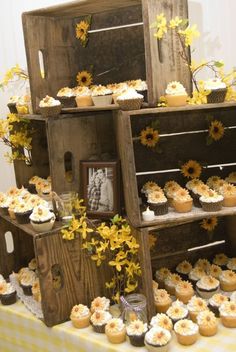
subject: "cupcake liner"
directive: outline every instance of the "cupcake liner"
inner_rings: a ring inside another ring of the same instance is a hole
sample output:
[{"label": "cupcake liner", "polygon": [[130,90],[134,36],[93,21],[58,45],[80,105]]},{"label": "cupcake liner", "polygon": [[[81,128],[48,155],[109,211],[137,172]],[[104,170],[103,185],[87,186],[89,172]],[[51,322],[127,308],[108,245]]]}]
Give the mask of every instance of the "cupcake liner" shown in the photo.
[{"label": "cupcake liner", "polygon": [[168,213],[168,203],[167,201],[164,203],[158,203],[160,204],[154,203],[149,203],[148,201],[148,203],[150,210],[153,210],[156,216],[163,215]]},{"label": "cupcake liner", "polygon": [[204,211],[211,212],[220,211],[222,207],[223,201],[221,201],[213,203],[208,203],[201,201],[200,202],[202,206],[202,208]]},{"label": "cupcake liner", "polygon": [[117,99],[117,102],[121,109],[124,110],[128,111],[129,110],[137,110],[141,109],[142,104],[143,100],[143,98],[138,98],[134,99],[129,99],[121,100]]},{"label": "cupcake liner", "polygon": [[97,333],[105,333],[105,325],[107,324],[101,325],[93,325],[92,323],[93,330]]},{"label": "cupcake liner", "polygon": [[61,102],[62,106],[62,108],[66,108],[75,107],[76,105],[75,96],[71,96],[73,97],[57,97],[57,99]]},{"label": "cupcake liner", "polygon": [[20,284],[21,288],[22,287],[24,295],[28,296],[32,296],[32,287],[33,286],[29,285],[28,286]]},{"label": "cupcake liner", "polygon": [[8,208],[9,207],[0,207],[0,214],[3,215],[9,215]]},{"label": "cupcake liner", "polygon": [[207,103],[220,103],[224,102],[226,96],[227,90],[227,88],[219,88],[221,89],[216,89],[211,91],[211,93],[207,95]]},{"label": "cupcake liner", "polygon": [[131,345],[135,346],[136,347],[141,347],[145,346],[144,341],[145,333],[141,334],[143,335],[128,335]]},{"label": "cupcake liner", "polygon": [[7,105],[9,109],[10,113],[17,114],[18,112],[16,107],[16,103],[8,103]]},{"label": "cupcake liner", "polygon": [[17,298],[16,293],[16,291],[13,292],[9,294],[5,294],[1,295],[1,301],[2,305],[10,305],[16,303]]},{"label": "cupcake liner", "polygon": [[29,217],[32,212],[32,210],[29,211],[24,213],[19,213],[15,212],[15,216],[18,223],[21,224],[26,224],[30,222],[30,221]]},{"label": "cupcake liner", "polygon": [[41,113],[43,117],[54,117],[60,114],[62,106],[61,104],[59,105],[48,107],[39,107]]},{"label": "cupcake liner", "polygon": [[215,306],[212,306],[210,303],[208,306],[210,310],[214,313],[217,318],[219,318],[220,314],[219,312],[219,308]]},{"label": "cupcake liner", "polygon": [[196,207],[201,208],[201,204],[199,200],[200,196],[192,191],[190,191],[190,194],[193,200],[193,205]]}]

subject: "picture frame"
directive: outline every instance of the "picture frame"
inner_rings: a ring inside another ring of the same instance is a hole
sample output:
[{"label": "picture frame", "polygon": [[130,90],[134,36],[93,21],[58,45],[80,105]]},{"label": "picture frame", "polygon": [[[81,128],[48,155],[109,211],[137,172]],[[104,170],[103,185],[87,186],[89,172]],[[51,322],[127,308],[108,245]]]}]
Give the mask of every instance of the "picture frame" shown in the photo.
[{"label": "picture frame", "polygon": [[87,161],[85,160],[80,162],[81,176],[81,197],[84,201],[86,208],[87,215],[92,218],[101,219],[99,218],[107,219],[111,218],[115,215],[120,213],[120,163],[118,160],[112,161]]}]

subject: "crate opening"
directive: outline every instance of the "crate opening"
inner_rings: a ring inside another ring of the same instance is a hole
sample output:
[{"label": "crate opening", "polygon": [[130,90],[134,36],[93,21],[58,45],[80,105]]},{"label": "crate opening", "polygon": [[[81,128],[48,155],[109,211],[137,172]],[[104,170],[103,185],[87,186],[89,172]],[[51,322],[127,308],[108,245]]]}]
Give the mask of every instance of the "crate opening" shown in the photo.
[{"label": "crate opening", "polygon": [[59,291],[63,288],[64,284],[63,273],[62,275],[62,270],[59,264],[54,264],[51,268],[52,277],[53,287],[55,291]]},{"label": "crate opening", "polygon": [[64,153],[64,162],[65,178],[68,183],[72,183],[74,180],[74,158],[72,152],[68,151]]}]

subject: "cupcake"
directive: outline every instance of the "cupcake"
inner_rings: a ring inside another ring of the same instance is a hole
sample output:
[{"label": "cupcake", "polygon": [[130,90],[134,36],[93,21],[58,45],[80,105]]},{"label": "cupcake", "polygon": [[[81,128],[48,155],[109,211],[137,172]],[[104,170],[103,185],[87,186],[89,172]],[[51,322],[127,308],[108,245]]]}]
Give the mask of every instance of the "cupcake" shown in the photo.
[{"label": "cupcake", "polygon": [[178,301],[173,302],[171,307],[168,309],[166,313],[168,317],[172,320],[173,324],[174,324],[178,321],[182,319],[187,319],[188,315],[188,310],[181,302],[177,300]]},{"label": "cupcake", "polygon": [[220,274],[221,276],[222,270],[223,269],[219,268],[221,267],[215,264],[213,264],[211,265],[210,266],[207,271],[207,274],[217,279],[219,279]]},{"label": "cupcake", "polygon": [[209,94],[207,96],[207,103],[219,103],[224,102],[226,96],[227,90],[226,84],[220,79],[218,78],[213,78],[215,79],[210,79],[204,82],[204,89],[207,91],[209,91]]},{"label": "cupcake", "polygon": [[148,181],[142,186],[141,191],[141,195],[142,201],[145,205],[146,204],[148,196],[148,194],[156,191],[161,192],[162,192],[161,186],[160,188],[157,183],[153,181]]},{"label": "cupcake", "polygon": [[228,259],[227,265],[227,269],[230,270],[234,271],[236,274],[236,257]]},{"label": "cupcake", "polygon": [[112,319],[112,315],[107,311],[101,310],[96,310],[91,316],[90,321],[93,327],[93,330],[98,333],[105,333],[105,327],[108,322],[108,321]]},{"label": "cupcake", "polygon": [[203,311],[208,310],[207,304],[205,300],[199,297],[193,296],[187,305],[187,308],[189,312],[191,318],[193,322],[196,322],[197,321],[197,317],[199,313]]},{"label": "cupcake", "polygon": [[193,287],[191,283],[187,281],[181,281],[175,288],[175,294],[176,298],[185,304],[187,304],[194,294],[194,292]]},{"label": "cupcake", "polygon": [[219,308],[221,305],[222,304],[229,301],[229,297],[226,296],[220,293],[216,293],[209,299],[208,304],[210,310],[214,313],[216,317],[219,317]]},{"label": "cupcake", "polygon": [[93,105],[93,101],[91,95],[91,90],[87,87],[82,86],[80,87],[81,86],[74,88],[75,100],[78,108],[79,107],[91,106]]},{"label": "cupcake", "polygon": [[228,175],[229,176],[225,178],[226,183],[227,182],[235,185],[236,183],[236,172],[232,172]]},{"label": "cupcake", "polygon": [[236,290],[236,273],[230,270],[223,270],[219,278],[220,282],[220,286],[222,290],[227,292],[231,292]]},{"label": "cupcake", "polygon": [[225,184],[220,188],[219,192],[223,197],[223,206],[226,207],[232,207],[236,206],[236,186],[231,184]]},{"label": "cupcake", "polygon": [[232,328],[236,328],[236,303],[230,301],[222,304],[219,309],[220,313],[221,320],[223,325],[226,327]]},{"label": "cupcake", "polygon": [[177,274],[180,275],[183,280],[187,280],[189,274],[192,269],[192,267],[191,263],[185,260],[183,261],[177,265],[176,270]]},{"label": "cupcake", "polygon": [[95,106],[106,106],[112,104],[112,91],[104,86],[100,85],[96,86],[93,86],[92,91],[92,100]]},{"label": "cupcake", "polygon": [[172,273],[174,274],[169,274],[165,280],[165,288],[170,295],[174,295],[175,293],[175,286],[182,281],[181,277],[177,274],[176,274]]},{"label": "cupcake", "polygon": [[36,278],[36,275],[34,271],[29,270],[29,271],[22,272],[24,273],[20,276],[19,282],[20,280],[20,286],[22,287],[23,291],[23,293],[27,296],[32,296],[32,287],[34,282]]},{"label": "cupcake", "polygon": [[217,253],[213,259],[213,263],[216,265],[220,266],[222,270],[227,268],[227,264],[229,259],[224,253],[219,253],[218,255]]},{"label": "cupcake", "polygon": [[128,87],[127,83],[123,82],[119,83],[109,84],[107,86],[108,90],[109,88],[112,92],[112,97],[114,104],[117,104],[117,98],[122,94],[128,89]]},{"label": "cupcake", "polygon": [[197,260],[194,265],[194,268],[199,267],[197,268],[201,268],[206,272],[207,272],[211,265],[209,261],[208,260],[204,258],[201,258]]},{"label": "cupcake", "polygon": [[92,301],[91,306],[91,313],[93,313],[98,310],[101,310],[108,311],[110,307],[110,300],[105,297],[100,297],[98,296]]},{"label": "cupcake", "polygon": [[22,95],[16,104],[16,107],[17,113],[21,115],[28,114],[29,114],[30,110],[32,110],[31,104],[31,100],[29,95],[24,95],[23,97]]},{"label": "cupcake", "polygon": [[160,352],[164,352],[168,351],[169,344],[171,340],[171,333],[167,330],[160,327],[153,327],[146,333],[144,342],[147,349],[151,352],[156,352],[156,351]]},{"label": "cupcake", "polygon": [[171,305],[172,304],[172,300],[171,300],[170,296],[165,289],[158,289],[154,291],[154,301],[156,308],[156,309],[158,313],[165,313]]},{"label": "cupcake", "polygon": [[167,199],[162,191],[154,191],[148,193],[148,198],[147,202],[149,206],[150,209],[154,211],[154,213],[156,216],[163,215],[168,213],[168,203]]},{"label": "cupcake", "polygon": [[209,276],[205,275],[207,276],[203,276],[197,283],[196,286],[196,290],[200,297],[207,299],[208,299],[220,290],[219,289],[220,283],[216,278]]},{"label": "cupcake", "polygon": [[16,219],[19,224],[26,224],[30,222],[30,221],[29,217],[32,212],[33,208],[31,204],[29,203],[23,202],[25,201],[21,201],[15,206],[14,211]]},{"label": "cupcake", "polygon": [[201,204],[199,199],[200,199],[201,196],[207,195],[210,190],[210,188],[208,186],[203,183],[198,185],[194,186],[191,192],[191,197],[193,198],[193,202],[194,206],[199,207],[201,208]]},{"label": "cupcake", "polygon": [[82,304],[80,304],[74,306],[71,311],[70,318],[72,323],[75,328],[84,328],[89,326],[90,322],[90,318],[91,314],[89,308],[86,306]]},{"label": "cupcake", "polygon": [[41,113],[43,116],[44,117],[54,117],[60,114],[62,106],[60,101],[53,98],[49,96],[47,96],[41,100],[39,104],[39,108]]},{"label": "cupcake", "polygon": [[213,181],[213,184],[211,188],[217,192],[218,193],[219,193],[223,186],[228,185],[228,184],[225,180],[221,179],[217,179],[214,183]]},{"label": "cupcake", "polygon": [[9,100],[7,105],[10,111],[10,113],[16,114],[18,113],[16,108],[16,104],[20,101],[20,96],[11,96]]},{"label": "cupcake", "polygon": [[138,80],[133,80],[127,81],[127,84],[129,88],[133,88],[134,89],[139,93],[144,96],[144,100],[147,101],[147,85],[146,81],[140,80],[142,79],[136,79]]},{"label": "cupcake", "polygon": [[216,318],[213,312],[207,311],[202,311],[204,312],[200,312],[197,318],[197,323],[199,327],[199,331],[202,336],[208,336],[206,337],[213,336],[217,333],[218,327],[218,323]]},{"label": "cupcake", "polygon": [[203,268],[196,266],[198,267],[194,267],[190,272],[189,275],[189,279],[192,284],[194,289],[195,289],[197,281],[201,279],[201,277],[205,276],[206,274],[205,270]]},{"label": "cupcake", "polygon": [[218,176],[212,176],[208,178],[206,183],[210,189],[211,188],[214,189],[214,187],[217,182],[218,181],[222,179]]},{"label": "cupcake", "polygon": [[41,205],[39,205],[34,208],[32,213],[29,218],[30,218],[30,222],[34,230],[38,232],[47,232],[51,230],[52,229],[55,222],[55,216],[53,212],[52,212],[47,208]]},{"label": "cupcake", "polygon": [[6,195],[3,195],[5,196],[1,198],[0,203],[0,214],[3,215],[9,215],[8,208],[9,210],[9,206],[12,200],[12,197],[10,197]]},{"label": "cupcake", "polygon": [[37,277],[33,283],[32,288],[32,295],[34,300],[38,302],[41,302],[41,296],[40,285],[39,280]]},{"label": "cupcake", "polygon": [[177,184],[173,184],[171,185],[165,189],[166,188],[164,188],[166,196],[168,200],[168,204],[170,207],[174,207],[173,204],[174,199],[177,192],[181,190],[183,190],[181,186]]},{"label": "cupcake", "polygon": [[114,344],[118,344],[124,342],[126,338],[126,330],[125,326],[123,322],[120,318],[114,318],[110,320],[109,320],[105,327],[105,332],[109,342]]},{"label": "cupcake", "polygon": [[150,326],[153,327],[160,327],[165,329],[171,332],[173,328],[173,324],[171,319],[165,314],[161,313],[157,313],[154,317],[153,316],[150,322]]},{"label": "cupcake", "polygon": [[168,84],[165,92],[166,94],[165,96],[167,101],[167,105],[170,107],[186,106],[185,105],[187,104],[187,95],[186,91],[184,87],[181,83],[176,81],[173,81]]},{"label": "cupcake", "polygon": [[163,267],[159,269],[158,269],[155,274],[156,280],[158,283],[159,284],[159,288],[164,288],[165,286],[165,280],[171,272],[170,271],[168,268]]},{"label": "cupcake", "polygon": [[200,197],[200,200],[199,198],[203,210],[209,212],[213,212],[221,210],[223,203],[223,196],[218,194],[218,193],[213,190],[210,190],[210,191]]},{"label": "cupcake", "polygon": [[138,110],[141,108],[144,97],[141,94],[137,93],[135,89],[131,88],[130,88],[122,94],[117,98],[117,102],[121,109],[124,110]]},{"label": "cupcake", "polygon": [[62,106],[63,107],[67,108],[70,107],[74,107],[75,105],[75,97],[74,90],[71,88],[67,87],[63,87],[58,91],[57,96],[58,100],[61,102]]},{"label": "cupcake", "polygon": [[141,320],[134,320],[126,327],[127,335],[130,341],[131,345],[132,345],[136,347],[140,347],[144,346],[144,339],[145,335],[148,330],[147,323],[143,323]]},{"label": "cupcake", "polygon": [[16,292],[11,283],[0,283],[0,295],[1,303],[4,305],[10,305],[15,303],[17,299],[16,294]]},{"label": "cupcake", "polygon": [[33,260],[32,258],[28,264],[28,268],[33,271],[36,271],[37,267],[37,263],[36,258],[33,258]]},{"label": "cupcake", "polygon": [[174,325],[174,329],[177,339],[177,341],[181,344],[186,346],[194,344],[197,340],[198,338],[198,334],[199,330],[198,325],[187,319],[182,319],[184,320],[180,320]]},{"label": "cupcake", "polygon": [[179,189],[174,196],[173,201],[173,206],[176,212],[182,213],[189,212],[192,210],[193,201],[189,193],[186,189]]}]

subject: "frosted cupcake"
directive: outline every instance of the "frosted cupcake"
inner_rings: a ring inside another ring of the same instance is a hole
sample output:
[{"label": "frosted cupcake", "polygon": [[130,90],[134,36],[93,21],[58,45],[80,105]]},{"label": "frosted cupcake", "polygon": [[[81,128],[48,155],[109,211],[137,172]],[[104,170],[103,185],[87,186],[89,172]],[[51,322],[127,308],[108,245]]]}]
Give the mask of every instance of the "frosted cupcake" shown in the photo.
[{"label": "frosted cupcake", "polygon": [[207,271],[207,274],[217,279],[219,279],[220,274],[221,276],[222,270],[223,269],[219,268],[221,267],[215,264],[213,264],[211,265],[210,266]]},{"label": "frosted cupcake", "polygon": [[219,278],[220,282],[220,286],[222,290],[227,292],[231,292],[235,290],[236,290],[236,273],[230,270],[223,270]]},{"label": "frosted cupcake", "polygon": [[12,283],[0,283],[0,295],[1,303],[4,305],[10,305],[15,303],[17,299],[16,295],[16,291],[15,290],[11,284]]},{"label": "frosted cupcake", "polygon": [[204,82],[204,89],[210,93],[207,96],[207,103],[219,103],[224,102],[226,96],[227,90],[226,84],[221,80],[218,78],[213,78],[215,79],[210,79]]},{"label": "frosted cupcake", "polygon": [[10,113],[16,114],[18,113],[16,108],[16,104],[20,101],[20,96],[11,96],[9,100],[7,105],[10,111]]},{"label": "frosted cupcake", "polygon": [[0,214],[3,215],[9,215],[8,208],[9,210],[9,206],[12,200],[12,197],[10,197],[6,195],[5,194],[2,198],[1,196],[0,205]]},{"label": "frosted cupcake", "polygon": [[19,224],[25,224],[30,222],[30,221],[29,217],[32,212],[33,208],[31,204],[22,201],[18,203],[17,204],[14,208],[14,211],[16,219]]},{"label": "frosted cupcake", "polygon": [[90,322],[90,318],[91,314],[89,308],[86,306],[82,304],[80,304],[74,306],[71,311],[70,318],[74,327],[77,328],[84,328],[89,326]]},{"label": "frosted cupcake", "polygon": [[154,301],[156,308],[156,309],[158,313],[165,313],[171,305],[172,304],[172,300],[171,300],[170,296],[165,289],[158,289],[154,291]]},{"label": "frosted cupcake", "polygon": [[181,281],[175,288],[175,294],[176,298],[185,304],[187,304],[194,294],[194,292],[193,287],[191,283],[187,281]]},{"label": "frosted cupcake", "polygon": [[22,287],[23,291],[26,296],[32,296],[32,287],[34,282],[36,278],[36,275],[34,271],[28,270],[29,271],[24,271],[22,275],[20,275],[20,286]]},{"label": "frosted cupcake", "polygon": [[147,323],[144,323],[140,320],[133,320],[126,328],[127,332],[127,336],[129,337],[130,342],[133,346],[140,347],[144,346],[144,339],[145,335],[148,330]]},{"label": "frosted cupcake", "polygon": [[229,301],[229,297],[226,296],[220,293],[216,293],[209,299],[208,304],[210,310],[214,313],[216,317],[219,317],[219,308],[221,305],[222,304]]},{"label": "frosted cupcake", "polygon": [[199,330],[198,325],[187,319],[184,319],[179,321],[174,325],[174,329],[177,339],[177,341],[181,344],[187,346],[194,344],[197,340],[198,338],[198,334]]},{"label": "frosted cupcake", "polygon": [[149,206],[150,209],[154,211],[154,213],[156,216],[163,215],[168,213],[168,203],[167,199],[162,191],[154,191],[148,193],[148,198],[147,202]]},{"label": "frosted cupcake", "polygon": [[232,258],[231,257],[228,261],[227,265],[227,269],[230,270],[234,271],[236,274],[236,257]]},{"label": "frosted cupcake", "polygon": [[74,90],[71,88],[67,87],[63,87],[58,91],[57,96],[59,100],[62,104],[62,106],[66,108],[69,107],[74,107],[75,105],[75,97]]},{"label": "frosted cupcake", "polygon": [[196,266],[198,267],[195,267],[190,271],[189,276],[189,280],[190,280],[192,284],[194,289],[195,289],[197,281],[201,279],[201,277],[205,276],[206,274],[205,270],[203,268]]},{"label": "frosted cupcake", "polygon": [[201,204],[199,200],[201,196],[207,195],[210,190],[210,188],[206,185],[203,183],[198,185],[192,188],[194,189],[191,192],[191,196],[193,199],[194,206],[199,207],[201,207]]},{"label": "frosted cupcake", "polygon": [[208,299],[213,296],[213,295],[219,291],[220,282],[215,278],[205,275],[207,276],[203,276],[197,283],[196,286],[196,290],[200,297],[201,296],[203,298]]},{"label": "frosted cupcake", "polygon": [[236,186],[231,184],[225,184],[220,188],[219,192],[223,197],[223,206],[226,207],[232,207],[236,206]]},{"label": "frosted cupcake", "polygon": [[171,307],[168,309],[166,313],[168,317],[172,320],[173,324],[174,324],[178,321],[182,319],[186,319],[188,316],[188,310],[181,302],[177,300],[178,301],[173,302]]},{"label": "frosted cupcake", "polygon": [[227,182],[235,185],[236,183],[236,172],[232,172],[228,175],[229,176],[225,178],[226,183]]},{"label": "frosted cupcake", "polygon": [[79,107],[91,106],[93,105],[93,101],[91,95],[91,90],[87,87],[82,86],[80,87],[81,86],[74,88],[75,100],[78,108]]},{"label": "frosted cupcake", "polygon": [[141,108],[144,97],[141,94],[137,93],[135,89],[130,88],[122,94],[117,98],[117,102],[121,109],[124,110],[138,110]]},{"label": "frosted cupcake", "polygon": [[49,96],[47,96],[41,100],[39,104],[39,108],[41,113],[44,117],[54,117],[60,114],[62,106],[60,101]]},{"label": "frosted cupcake", "polygon": [[100,297],[98,296],[92,301],[91,306],[91,313],[93,313],[98,310],[103,310],[108,311],[110,307],[110,300],[108,298],[104,297]]},{"label": "frosted cupcake", "polygon": [[172,321],[167,315],[162,313],[158,313],[153,317],[152,318],[150,322],[150,326],[153,327],[160,327],[165,329],[169,331],[171,331],[173,329],[173,325]]},{"label": "frosted cupcake", "polygon": [[117,104],[117,98],[122,94],[128,89],[128,87],[127,83],[123,82],[119,83],[109,84],[107,86],[108,90],[109,88],[112,92],[112,97],[114,104]]},{"label": "frosted cupcake", "polygon": [[226,327],[232,328],[236,328],[236,303],[229,301],[231,302],[226,302],[221,305],[219,309],[220,313],[221,320],[223,325]]},{"label": "frosted cupcake", "polygon": [[183,280],[187,280],[189,274],[192,269],[192,267],[191,263],[185,260],[183,261],[177,265],[176,270],[176,272],[180,275]]},{"label": "frosted cupcake", "polygon": [[92,100],[95,106],[106,106],[112,104],[112,91],[104,86],[100,85],[96,86],[93,86],[92,91]]},{"label": "frosted cupcake", "polygon": [[209,187],[210,188],[214,189],[214,187],[217,181],[221,180],[222,179],[218,176],[214,176],[216,175],[212,176],[208,178],[206,183]]},{"label": "frosted cupcake", "polygon": [[112,319],[112,315],[107,311],[101,310],[96,310],[91,316],[90,321],[93,327],[93,330],[98,333],[105,333],[105,327],[108,322],[108,321]]},{"label": "frosted cupcake", "polygon": [[221,267],[221,269],[225,269],[227,268],[227,264],[229,259],[224,253],[219,253],[218,255],[217,253],[213,259],[213,263]]},{"label": "frosted cupcake", "polygon": [[170,107],[186,106],[185,105],[187,104],[187,95],[186,91],[184,87],[181,83],[176,81],[173,81],[168,84],[165,92],[166,94],[165,96],[167,101],[167,105]]},{"label": "frosted cupcake", "polygon": [[205,300],[199,297],[193,296],[187,305],[187,308],[189,312],[191,320],[194,322],[198,321],[197,320],[197,317],[199,313],[203,311],[208,310],[207,304]]},{"label": "frosted cupcake", "polygon": [[211,188],[217,192],[218,193],[219,193],[221,189],[224,185],[228,185],[228,184],[225,180],[221,179],[217,179],[219,180],[216,180],[213,184]]},{"label": "frosted cupcake", "polygon": [[207,259],[203,258],[199,258],[201,259],[198,259],[194,265],[194,267],[202,268],[204,271],[208,271],[209,269],[211,264],[210,263]]},{"label": "frosted cupcake", "polygon": [[223,203],[223,196],[212,190],[210,190],[210,191],[200,197],[200,200],[199,198],[203,210],[209,212],[213,212],[221,210]]},{"label": "frosted cupcake", "polygon": [[114,318],[110,320],[109,320],[105,327],[105,332],[109,342],[114,344],[118,344],[124,342],[126,338],[126,330],[125,326],[123,322],[120,318]]},{"label": "frosted cupcake", "polygon": [[169,274],[165,280],[165,288],[170,295],[174,295],[175,293],[175,286],[182,281],[181,277],[177,274],[172,273],[170,274]]},{"label": "frosted cupcake", "polygon": [[193,200],[186,189],[181,189],[177,191],[173,198],[173,203],[172,203],[175,210],[176,211],[180,213],[190,212],[192,210]]},{"label": "frosted cupcake", "polygon": [[159,286],[160,289],[165,287],[165,280],[171,272],[170,271],[168,268],[163,267],[159,269],[158,269],[155,274],[156,280],[158,282]]},{"label": "frosted cupcake", "polygon": [[146,333],[144,343],[145,341],[145,345],[148,350],[148,351],[153,352],[159,351],[160,352],[164,352],[168,351],[169,344],[171,340],[171,335],[169,331],[160,327],[153,327]]},{"label": "frosted cupcake", "polygon": [[168,203],[170,207],[173,207],[173,201],[175,197],[177,192],[181,190],[182,190],[181,186],[177,184],[174,184],[172,185],[167,188],[166,187],[165,193],[168,200]]},{"label": "frosted cupcake", "polygon": [[55,222],[55,217],[54,213],[49,210],[49,209],[40,205],[34,208],[32,213],[30,216],[30,222],[34,230],[38,232],[46,232],[51,230],[52,229]]}]

